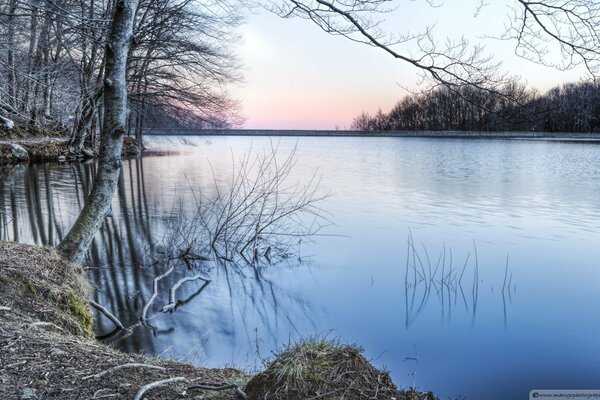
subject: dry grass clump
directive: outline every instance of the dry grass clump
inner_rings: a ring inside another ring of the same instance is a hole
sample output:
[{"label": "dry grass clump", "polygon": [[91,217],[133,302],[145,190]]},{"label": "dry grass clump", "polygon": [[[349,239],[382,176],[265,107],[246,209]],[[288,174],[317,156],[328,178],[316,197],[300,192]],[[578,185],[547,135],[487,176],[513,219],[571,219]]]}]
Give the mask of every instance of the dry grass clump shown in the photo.
[{"label": "dry grass clump", "polygon": [[0,305],[10,308],[20,313],[35,317],[41,321],[53,324],[73,334],[91,336],[93,332],[92,327],[92,317],[87,302],[88,283],[83,272],[76,269],[63,259],[59,255],[54,249],[47,247],[28,246],[11,242],[0,241]]},{"label": "dry grass clump", "polygon": [[249,399],[304,399],[431,399],[435,397],[413,391],[409,392],[399,391],[387,372],[376,369],[363,355],[359,347],[321,338],[310,338],[288,347],[278,354],[262,373],[255,375],[245,387]]}]

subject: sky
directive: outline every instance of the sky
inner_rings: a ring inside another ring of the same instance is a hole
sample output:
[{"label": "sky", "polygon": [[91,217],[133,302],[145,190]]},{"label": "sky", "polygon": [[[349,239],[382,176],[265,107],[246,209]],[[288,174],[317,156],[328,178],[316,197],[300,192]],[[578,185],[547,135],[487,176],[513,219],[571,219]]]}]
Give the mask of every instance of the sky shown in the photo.
[{"label": "sky", "polygon": [[[241,41],[237,50],[243,69],[244,82],[229,89],[231,95],[240,101],[245,119],[244,128],[253,129],[348,129],[353,119],[363,111],[374,113],[380,108],[386,112],[410,90],[418,90],[418,69],[393,58],[379,49],[325,33],[311,22],[297,18],[283,19],[265,10],[255,9],[240,30]],[[514,0],[492,0],[476,14],[478,0],[448,0],[433,9],[425,0],[396,0],[397,9],[392,13],[381,15],[382,26],[391,33],[421,32],[425,26],[435,25],[434,35],[437,40],[467,38],[470,42],[484,44],[487,52],[503,63],[503,70],[519,75],[531,86],[543,91],[560,83],[579,80],[585,74],[581,68],[565,72],[542,66],[514,56],[514,43],[495,39],[502,34],[511,12],[509,6]]]}]

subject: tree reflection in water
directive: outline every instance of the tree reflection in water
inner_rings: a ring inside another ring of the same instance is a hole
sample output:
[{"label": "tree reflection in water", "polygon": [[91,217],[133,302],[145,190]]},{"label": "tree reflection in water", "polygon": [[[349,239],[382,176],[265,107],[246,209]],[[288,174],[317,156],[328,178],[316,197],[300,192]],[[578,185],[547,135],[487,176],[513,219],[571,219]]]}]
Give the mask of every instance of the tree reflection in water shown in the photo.
[{"label": "tree reflection in water", "polygon": [[[94,301],[106,307],[127,327],[132,327],[128,333],[114,332],[114,325],[99,313],[95,331],[108,342],[125,351],[153,354],[169,353],[170,357],[200,362],[211,357],[211,364],[222,364],[238,359],[256,360],[255,354],[239,354],[244,349],[255,349],[261,341],[269,348],[288,337],[290,325],[315,326],[313,319],[317,312],[299,292],[291,292],[277,284],[276,275],[259,273],[253,268],[211,257],[207,260],[187,260],[170,257],[172,250],[159,245],[159,239],[168,235],[173,208],[172,196],[155,190],[147,192],[144,165],[145,159],[125,160],[118,184],[118,194],[113,201],[112,211],[92,243],[88,261],[90,280],[94,288]],[[15,167],[2,182],[0,196],[0,239],[47,245],[56,245],[74,221],[87,196],[94,178],[94,162],[67,164],[39,164]],[[168,291],[179,279],[201,273],[211,279],[210,285],[200,280],[185,283],[177,291],[177,305],[173,311],[162,313],[161,308],[168,303]],[[149,309],[149,324],[139,324],[142,309],[153,294],[153,279],[171,267],[173,272],[158,283],[158,296]],[[291,258],[270,269],[292,267],[299,260]],[[178,208],[177,213],[194,213],[194,209]],[[224,348],[231,349],[230,355],[222,354]]]}]

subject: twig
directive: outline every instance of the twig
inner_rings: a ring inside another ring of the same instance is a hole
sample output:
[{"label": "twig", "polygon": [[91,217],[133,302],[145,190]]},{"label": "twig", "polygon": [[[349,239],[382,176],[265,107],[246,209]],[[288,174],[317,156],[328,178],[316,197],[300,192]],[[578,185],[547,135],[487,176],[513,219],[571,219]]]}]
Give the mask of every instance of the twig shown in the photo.
[{"label": "twig", "polygon": [[0,306],[0,311],[7,312],[9,312],[13,310],[9,307],[4,306]]},{"label": "twig", "polygon": [[244,399],[248,398],[246,394],[242,391],[238,385],[234,384],[227,384],[218,386],[198,384],[187,388],[188,390],[192,390],[197,389],[209,391],[222,391],[232,389],[241,397]]},{"label": "twig", "polygon": [[146,385],[142,386],[136,394],[133,400],[141,400],[143,395],[148,391],[155,388],[168,385],[172,383],[181,382],[189,382],[187,378],[181,377],[174,377],[176,378],[171,378],[157,381]]},{"label": "twig", "polygon": [[173,310],[176,306],[176,300],[175,295],[178,288],[183,284],[189,281],[197,280],[198,279],[202,280],[208,284],[212,281],[206,278],[199,274],[191,277],[187,277],[180,280],[169,290],[169,303],[163,307],[162,312],[167,312]]},{"label": "twig", "polygon": [[33,322],[29,324],[29,327],[35,328],[42,327],[50,327],[55,328],[60,331],[64,332],[66,331],[62,328],[53,323],[42,321],[36,321],[38,322]]},{"label": "twig", "polygon": [[112,397],[116,397],[120,395],[118,393],[114,393],[102,394],[104,392],[109,390],[111,390],[107,388],[103,388],[96,391],[91,399],[98,399]]},{"label": "twig", "polygon": [[142,313],[141,319],[142,323],[147,321],[147,317],[146,316],[149,308],[154,301],[157,296],[158,292],[158,282],[162,279],[169,275],[174,269],[174,266],[170,267],[165,273],[159,276],[154,279],[153,288],[153,293],[151,297],[144,307]]},{"label": "twig", "polygon": [[131,369],[138,368],[153,369],[162,371],[166,371],[166,368],[158,366],[146,364],[136,363],[129,363],[125,364],[119,365],[106,370],[94,375],[90,375],[82,378],[82,380],[97,379],[101,378],[107,375],[123,369]]},{"label": "twig", "polygon": [[94,308],[96,309],[106,316],[119,330],[125,330],[125,328],[118,318],[117,318],[111,313],[103,306],[99,304],[92,300],[89,300],[89,304]]}]

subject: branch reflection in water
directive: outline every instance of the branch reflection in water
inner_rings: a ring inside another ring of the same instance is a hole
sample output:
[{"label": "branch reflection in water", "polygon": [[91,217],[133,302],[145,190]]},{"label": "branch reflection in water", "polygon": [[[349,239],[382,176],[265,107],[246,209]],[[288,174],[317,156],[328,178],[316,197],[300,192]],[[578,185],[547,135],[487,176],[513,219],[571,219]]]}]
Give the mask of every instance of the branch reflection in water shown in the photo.
[{"label": "branch reflection in water", "polygon": [[[193,189],[189,186],[176,197],[153,190],[147,192],[143,159],[125,161],[118,183],[118,193],[102,228],[92,244],[88,261],[90,279],[95,288],[94,301],[106,307],[127,327],[131,327],[128,333],[113,331],[114,324],[98,313],[97,333],[123,350],[159,354],[172,347],[173,357],[190,359],[189,351],[194,351],[199,362],[208,357],[211,348],[251,349],[255,347],[256,327],[260,327],[261,340],[274,345],[282,339],[281,328],[286,325],[316,326],[312,319],[316,313],[301,294],[282,289],[263,271],[267,265],[273,268],[291,267],[302,264],[300,254],[294,254],[300,241],[306,242],[328,222],[317,205],[318,180],[313,179],[306,185],[299,185],[289,181],[295,153],[280,161],[273,153],[263,153],[255,159],[245,157],[230,181],[213,180],[215,187]],[[0,229],[0,239],[52,245],[60,241],[82,207],[94,177],[94,163],[75,164],[38,164],[14,169],[3,184],[0,199],[4,229]],[[176,301],[169,313],[161,313],[161,309],[170,303],[169,292],[180,280],[198,274],[209,277],[213,282],[190,281],[178,287]],[[158,282],[156,299],[148,305],[153,293],[153,279],[173,267],[173,271]],[[145,324],[139,324],[145,304],[148,314]]]}]

